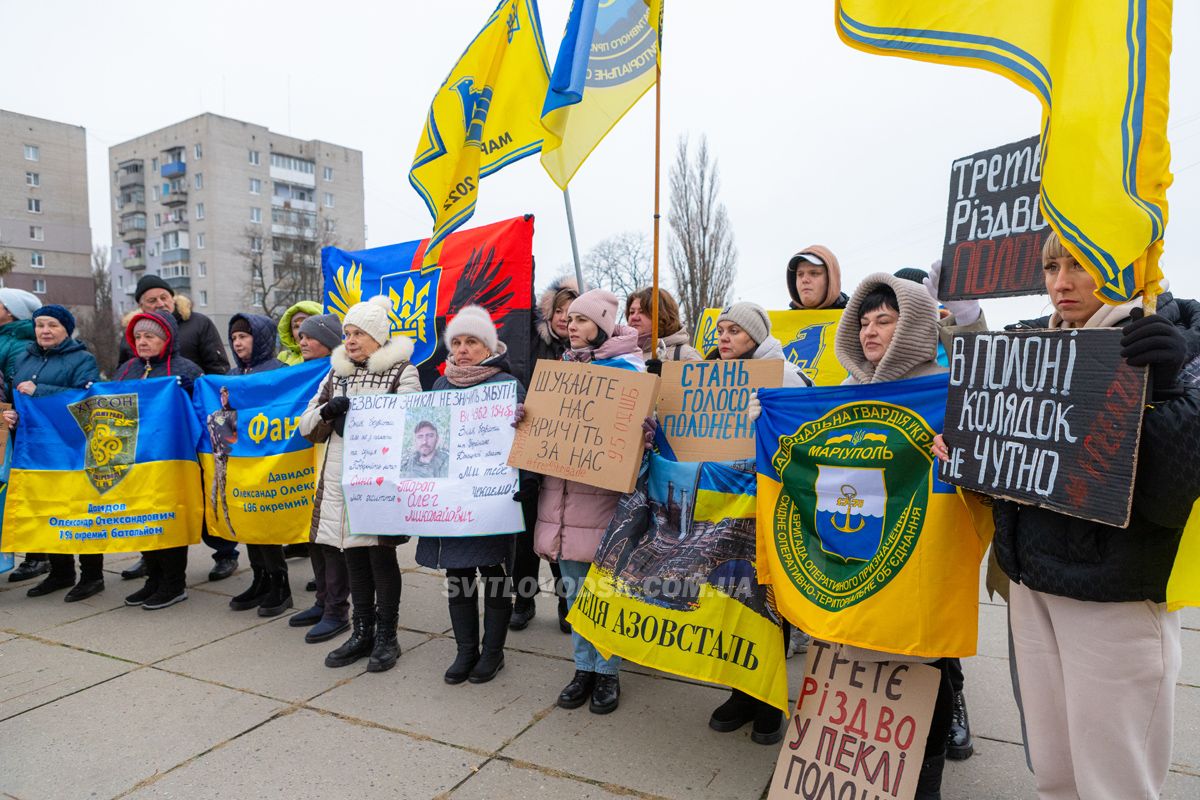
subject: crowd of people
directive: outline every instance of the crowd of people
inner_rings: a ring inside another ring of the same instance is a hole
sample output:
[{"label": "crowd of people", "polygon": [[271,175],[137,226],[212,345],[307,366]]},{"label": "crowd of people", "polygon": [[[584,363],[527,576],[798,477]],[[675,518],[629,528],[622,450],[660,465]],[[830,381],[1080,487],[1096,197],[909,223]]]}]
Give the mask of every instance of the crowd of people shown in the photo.
[{"label": "crowd of people", "polygon": [[[1155,314],[1141,315],[1140,299],[1117,307],[1101,304],[1091,278],[1052,234],[1043,251],[1045,283],[1054,314],[1017,324],[1025,329],[1123,328],[1122,358],[1150,373],[1130,524],[1117,528],[1010,501],[995,500],[994,564],[988,586],[1008,598],[1015,692],[1021,705],[1029,757],[1041,797],[1156,798],[1170,766],[1174,687],[1181,661],[1179,615],[1165,610],[1166,583],[1197,488],[1179,476],[1200,476],[1200,391],[1180,378],[1200,371],[1200,304],[1162,294]],[[392,334],[390,301],[378,296],[352,306],[340,321],[315,302],[298,303],[276,323],[259,314],[234,314],[226,333],[233,364],[214,325],[156,276],[145,276],[135,288],[139,309],[125,320],[122,363],[109,379],[123,381],[173,375],[186,392],[201,374],[254,374],[327,357],[330,369],[298,422],[301,435],[323,446],[306,554],[312,566],[314,603],[289,618],[311,644],[349,635],[324,658],[328,668],[341,668],[365,659],[369,672],[387,671],[398,663],[402,576],[396,551],[409,537],[355,535],[349,528],[342,485],[343,435],[352,396],[422,392],[410,339]],[[559,694],[558,706],[609,714],[620,706],[620,656],[606,656],[570,626],[566,618],[621,498],[619,493],[570,480],[521,472],[513,501],[521,504],[525,534],[418,539],[416,562],[445,573],[448,616],[458,650],[443,674],[446,684],[488,683],[502,670],[508,632],[524,630],[536,613],[540,563],[549,564],[560,630],[570,635],[575,672]],[[600,287],[584,291],[566,278],[551,285],[536,301],[533,357],[657,373],[663,361],[757,359],[785,361],[784,386],[803,390],[812,383],[785,355],[764,307],[737,301],[719,312],[712,352],[696,351],[671,294],[658,291],[658,329],[652,330],[653,289],[642,289],[623,299]],[[938,268],[872,274],[847,295],[837,257],[825,246],[800,250],[786,265],[787,288],[794,311],[844,309],[834,343],[849,384],[876,384],[945,371],[936,354],[955,332],[988,329],[977,302],[938,303]],[[84,388],[102,376],[85,345],[72,337],[75,322],[67,309],[18,290],[0,288],[0,362],[7,399]],[[472,305],[459,310],[445,325],[446,364],[432,391],[514,379],[519,387],[514,425],[523,425],[524,374],[515,374],[488,310]],[[938,798],[945,758],[967,758],[973,750],[958,660],[931,659],[941,677],[916,797]],[[250,586],[230,599],[230,608],[275,617],[294,607],[287,558],[302,553],[283,545],[247,545]],[[38,598],[65,589],[68,603],[103,591],[102,555],[74,556],[30,554],[10,576],[11,582],[42,578],[27,594]],[[147,552],[121,577],[146,581],[125,603],[156,611],[186,600],[187,546]],[[754,742],[779,743],[785,730],[782,712],[736,689],[711,715],[710,728],[727,733],[751,724]],[[238,544],[203,534],[214,561],[210,580],[228,579],[238,568]],[[216,460],[228,457],[230,419],[226,401],[209,419],[207,431]],[[886,660],[894,656],[831,643],[858,660]],[[809,639],[783,624],[790,651],[803,651]],[[3,416],[14,437],[21,437],[21,419],[10,409]],[[644,445],[652,448],[655,420],[643,423]],[[933,454],[948,457],[940,436]]]}]

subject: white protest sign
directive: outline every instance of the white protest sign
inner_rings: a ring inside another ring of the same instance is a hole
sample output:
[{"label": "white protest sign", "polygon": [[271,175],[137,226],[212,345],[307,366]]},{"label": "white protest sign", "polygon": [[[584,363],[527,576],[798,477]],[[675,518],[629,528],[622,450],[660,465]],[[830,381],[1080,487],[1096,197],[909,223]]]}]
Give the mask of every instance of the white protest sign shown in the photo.
[{"label": "white protest sign", "polygon": [[512,533],[525,530],[520,505],[511,498],[518,488],[518,471],[505,464],[515,435],[511,423],[516,403],[516,382],[484,383],[471,388],[398,395],[353,396],[345,425],[342,481],[351,534],[430,536],[467,536]]}]

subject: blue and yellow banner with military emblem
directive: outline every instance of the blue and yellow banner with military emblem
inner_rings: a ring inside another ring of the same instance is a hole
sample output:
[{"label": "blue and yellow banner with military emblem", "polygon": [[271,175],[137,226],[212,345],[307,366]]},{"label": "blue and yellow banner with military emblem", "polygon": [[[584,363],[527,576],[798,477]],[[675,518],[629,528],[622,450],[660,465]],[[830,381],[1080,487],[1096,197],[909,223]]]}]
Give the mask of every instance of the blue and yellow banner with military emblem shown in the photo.
[{"label": "blue and yellow banner with military emblem", "polygon": [[209,532],[224,539],[252,544],[288,544],[308,541],[319,468],[317,448],[299,433],[299,419],[330,369],[329,359],[325,358],[253,375],[209,375],[196,380],[192,401],[203,429],[198,450],[203,473],[205,518]]},{"label": "blue and yellow banner with military emblem", "polygon": [[387,295],[392,302],[392,335],[407,335],[415,345],[411,361],[420,367],[423,386],[430,388],[447,353],[440,337],[447,321],[465,305],[478,304],[489,310],[501,340],[507,344],[514,375],[527,376],[531,373],[533,268],[532,247],[534,220],[531,214],[453,233],[444,242],[438,267],[422,269],[422,254],[430,240],[420,240],[356,251],[327,247],[322,249],[323,299],[326,312],[342,318],[352,305],[377,295]]},{"label": "blue and yellow banner with military emblem", "polygon": [[[787,359],[798,366],[817,386],[836,386],[843,382],[849,373],[838,361],[834,352],[834,341],[842,310],[773,310],[768,312],[772,327],[771,335],[780,341]],[[701,316],[694,335],[694,346],[703,356],[717,347],[717,321],[722,309],[709,307]]]},{"label": "blue and yellow banner with military emblem", "polygon": [[1162,274],[1159,265],[1167,216],[1166,190],[1172,181],[1167,131],[1172,0],[978,0],[968,3],[947,3],[942,0],[837,0],[836,28],[847,45],[867,52],[983,69],[1001,75],[1035,95],[1042,106],[1041,210],[1070,252],[1096,281],[1095,295],[1110,305],[1124,303],[1143,290],[1157,295]]},{"label": "blue and yellow banner with military emblem", "polygon": [[435,94],[409,171],[410,182],[424,201],[435,221],[424,265],[437,265],[443,239],[473,215],[481,179],[524,157],[540,151],[545,132],[539,118],[547,90],[549,71],[536,0],[502,0],[460,57]]},{"label": "blue and yellow banner with military emblem", "polygon": [[676,462],[653,453],[636,489],[621,500],[569,616],[573,629],[604,652],[677,675],[734,687],[783,710],[789,709],[784,644],[780,620],[755,572],[756,480],[753,461],[713,462]]},{"label": "blue and yellow banner with military emblem", "polygon": [[931,448],[933,437],[942,430],[948,386],[947,373],[907,380],[855,386],[759,390],[762,413],[757,422],[758,512],[758,572],[772,587],[777,606],[787,619],[816,638],[893,653],[924,657],[963,657],[975,654],[977,635],[979,566],[992,532],[990,515],[979,499],[937,479]]},{"label": "blue and yellow banner with military emblem", "polygon": [[196,456],[199,426],[187,396],[173,377],[133,381],[96,383],[86,390],[69,390],[43,397],[16,396],[16,410],[19,416],[3,523],[3,548],[8,552],[89,553],[145,551],[192,544],[200,541],[203,510],[200,471]]}]

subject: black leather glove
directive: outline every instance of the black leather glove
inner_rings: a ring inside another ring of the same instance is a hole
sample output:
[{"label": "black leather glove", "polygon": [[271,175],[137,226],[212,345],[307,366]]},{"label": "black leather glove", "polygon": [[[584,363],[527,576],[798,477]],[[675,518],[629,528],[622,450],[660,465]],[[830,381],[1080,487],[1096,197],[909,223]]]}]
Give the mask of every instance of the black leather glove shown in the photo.
[{"label": "black leather glove", "polygon": [[1179,374],[1186,357],[1186,343],[1182,334],[1175,325],[1159,315],[1144,316],[1142,309],[1134,309],[1130,316],[1134,321],[1125,326],[1121,344],[1121,356],[1133,367],[1148,366],[1151,389],[1154,395],[1161,395],[1177,388]]},{"label": "black leather glove", "polygon": [[646,368],[647,372],[656,375],[661,376],[662,372],[662,360],[655,358],[646,361]]},{"label": "black leather glove", "polygon": [[350,407],[350,402],[347,396],[335,396],[322,406],[320,413],[321,418],[327,422],[331,422],[339,416],[344,417]]}]

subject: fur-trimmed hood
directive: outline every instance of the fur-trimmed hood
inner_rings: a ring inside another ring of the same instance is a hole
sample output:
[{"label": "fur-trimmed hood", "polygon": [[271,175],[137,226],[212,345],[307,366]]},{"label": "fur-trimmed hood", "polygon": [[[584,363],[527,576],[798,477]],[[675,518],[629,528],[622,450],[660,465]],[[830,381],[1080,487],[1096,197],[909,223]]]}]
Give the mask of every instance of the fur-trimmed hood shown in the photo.
[{"label": "fur-trimmed hood", "polygon": [[[848,302],[837,329],[835,347],[837,358],[850,374],[849,383],[876,383],[929,374],[943,370],[935,363],[939,337],[937,306],[922,285],[881,272],[870,275],[861,282]],[[862,300],[879,285],[888,285],[897,297],[899,317],[891,343],[877,366],[867,360],[859,338]]]},{"label": "fur-trimmed hood", "polygon": [[[409,360],[414,352],[414,343],[406,336],[394,336],[368,357],[366,364],[367,371],[374,374],[380,374],[387,371],[401,362]],[[347,355],[344,344],[334,349],[331,355],[331,365],[333,373],[339,377],[346,377],[354,373],[358,367]]]},{"label": "fur-trimmed hood", "polygon": [[563,289],[569,289],[579,295],[578,284],[574,277],[568,276],[563,276],[553,281],[539,296],[535,309],[535,328],[542,341],[547,345],[554,344],[559,339],[553,334],[550,324],[553,313],[553,303],[555,295]]}]

